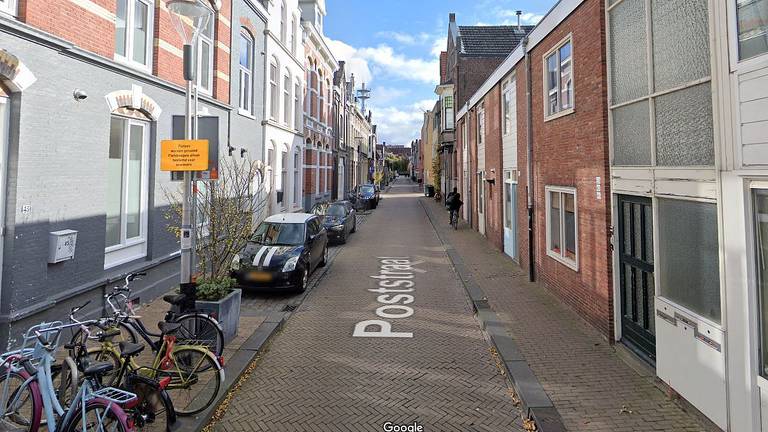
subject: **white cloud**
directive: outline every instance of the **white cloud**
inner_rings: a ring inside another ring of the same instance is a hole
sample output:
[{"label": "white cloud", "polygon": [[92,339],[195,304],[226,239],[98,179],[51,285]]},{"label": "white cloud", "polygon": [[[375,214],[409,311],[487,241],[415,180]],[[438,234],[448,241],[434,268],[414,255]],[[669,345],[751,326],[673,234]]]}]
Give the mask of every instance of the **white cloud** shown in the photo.
[{"label": "white cloud", "polygon": [[372,81],[373,77],[367,60],[357,55],[357,50],[353,47],[341,41],[326,38],[326,42],[336,58],[336,59],[345,61],[346,67],[347,79],[349,79],[350,74],[354,74],[356,78],[356,82],[360,83],[364,82],[369,83]]},{"label": "white cloud", "polygon": [[430,109],[434,106],[436,99],[426,99],[411,104],[402,108],[393,106],[376,106],[372,108],[374,115],[373,120],[377,125],[378,138],[379,142],[385,141],[389,144],[400,145],[404,145],[415,139],[420,138],[420,132],[424,116],[424,111]]},{"label": "white cloud", "polygon": [[374,86],[372,89],[372,95],[376,100],[380,104],[388,104],[392,103],[405,96],[410,92],[403,88],[392,87],[382,86]]},{"label": "white cloud", "polygon": [[384,31],[376,33],[376,37],[391,39],[399,43],[407,45],[411,45],[422,44],[426,43],[431,39],[431,35],[427,33],[423,32],[413,34],[394,31]]},{"label": "white cloud", "polygon": [[441,36],[434,39],[431,49],[432,55],[439,58],[441,52],[447,50],[447,40],[445,36]]},{"label": "white cloud", "polygon": [[[543,19],[544,15],[542,14],[526,12],[526,13],[521,14],[520,18],[521,24],[526,25],[534,25]],[[501,16],[507,18],[499,25],[516,25],[517,21],[516,10],[502,10],[498,12],[498,16]]]}]

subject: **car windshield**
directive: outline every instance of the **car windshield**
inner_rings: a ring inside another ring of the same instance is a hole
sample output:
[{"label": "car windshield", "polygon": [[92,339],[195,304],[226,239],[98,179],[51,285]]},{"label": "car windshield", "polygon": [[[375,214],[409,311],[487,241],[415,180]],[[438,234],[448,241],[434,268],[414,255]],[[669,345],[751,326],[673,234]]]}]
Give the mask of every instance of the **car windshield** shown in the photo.
[{"label": "car windshield", "polygon": [[256,230],[252,238],[254,242],[265,245],[270,245],[279,246],[277,245],[291,246],[303,244],[304,240],[304,224],[298,223],[279,223],[263,222]]},{"label": "car windshield", "polygon": [[322,216],[330,216],[341,217],[345,216],[346,210],[344,206],[340,204],[320,204],[313,207],[312,212],[315,214]]},{"label": "car windshield", "polygon": [[370,185],[365,185],[361,186],[361,191],[364,193],[373,193],[374,191],[374,186]]}]

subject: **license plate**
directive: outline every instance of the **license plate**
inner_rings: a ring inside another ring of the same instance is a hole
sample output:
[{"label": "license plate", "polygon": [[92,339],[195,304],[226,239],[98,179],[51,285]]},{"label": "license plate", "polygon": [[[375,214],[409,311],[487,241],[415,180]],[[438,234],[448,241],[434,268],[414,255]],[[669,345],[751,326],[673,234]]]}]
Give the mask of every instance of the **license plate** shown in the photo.
[{"label": "license plate", "polygon": [[270,273],[264,272],[250,272],[248,275],[248,279],[252,281],[259,282],[267,282],[272,280],[272,276]]}]

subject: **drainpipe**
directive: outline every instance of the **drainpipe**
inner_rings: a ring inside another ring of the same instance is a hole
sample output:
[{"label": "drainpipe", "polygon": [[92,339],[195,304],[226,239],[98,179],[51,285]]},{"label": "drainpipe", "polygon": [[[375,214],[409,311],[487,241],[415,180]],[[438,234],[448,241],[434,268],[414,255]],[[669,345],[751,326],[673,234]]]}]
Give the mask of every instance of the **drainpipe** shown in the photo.
[{"label": "drainpipe", "polygon": [[526,75],[526,142],[527,147],[526,170],[527,177],[526,182],[527,203],[528,217],[528,236],[529,258],[529,279],[531,282],[535,281],[535,268],[534,237],[534,210],[533,203],[532,174],[533,141],[532,132],[532,75],[530,57],[527,48],[529,40],[526,36],[522,42],[524,52]]}]

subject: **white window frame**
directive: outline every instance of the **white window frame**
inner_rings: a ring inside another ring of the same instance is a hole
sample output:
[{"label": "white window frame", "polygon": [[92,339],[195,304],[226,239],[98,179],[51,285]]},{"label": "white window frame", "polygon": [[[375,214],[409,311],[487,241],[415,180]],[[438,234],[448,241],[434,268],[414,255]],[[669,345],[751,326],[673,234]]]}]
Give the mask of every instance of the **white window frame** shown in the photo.
[{"label": "white window frame", "polygon": [[[270,96],[270,108],[269,119],[276,122],[279,121],[279,104],[280,85],[279,81],[280,73],[280,64],[274,57],[270,64],[270,68],[268,72],[268,80],[270,87],[269,98]],[[273,68],[274,70],[274,78],[273,75]]]},{"label": "white window frame", "polygon": [[287,26],[288,24],[287,19],[288,15],[287,10],[287,6],[285,1],[281,1],[280,18],[280,42],[284,45],[286,45],[287,35]]},{"label": "white window frame", "polygon": [[0,13],[4,13],[16,17],[18,10],[17,8],[18,4],[18,0],[0,0]]},{"label": "white window frame", "polygon": [[303,117],[301,98],[302,88],[301,82],[297,80],[294,83],[294,130],[301,130]]},{"label": "white window frame", "polygon": [[[216,15],[214,11],[209,9],[211,14],[207,24],[210,28],[211,32],[211,36],[208,38],[202,30],[199,34],[197,52],[198,56],[197,63],[197,74],[196,81],[199,92],[209,96],[213,95],[213,86],[215,78],[214,52],[215,48],[216,28],[215,24],[216,20]],[[210,82],[206,84],[201,82],[202,78],[202,59],[203,45],[206,44],[210,46],[208,58],[209,70],[209,78]]]},{"label": "white window frame", "polygon": [[485,114],[484,107],[481,106],[477,112],[477,127],[476,125],[477,133],[477,140],[478,145],[485,145]]},{"label": "white window frame", "polygon": [[[116,115],[111,115],[110,120],[117,118],[125,122],[125,132],[122,151],[123,161],[121,191],[121,212],[120,243],[116,245],[105,247],[104,268],[108,269],[146,256],[147,252],[148,201],[149,187],[149,145],[151,124],[147,121],[138,120]],[[140,235],[130,239],[126,237],[127,225],[127,219],[125,215],[128,197],[127,192],[128,168],[128,153],[130,142],[130,127],[136,125],[143,127],[143,138],[142,159],[141,180],[142,184],[140,200]]]},{"label": "white window frame", "polygon": [[[239,83],[247,83],[247,88],[243,89],[243,85],[240,85],[239,92],[238,112],[249,117],[253,117],[253,76],[255,40],[252,36],[246,29],[242,28],[240,32],[240,38],[246,40],[250,49],[248,55],[249,67],[243,66],[240,62],[240,56],[238,56]],[[245,96],[247,96],[247,105],[245,102]],[[240,43],[237,48],[240,49]]]},{"label": "white window frame", "polygon": [[513,102],[510,98],[509,105],[507,103],[507,97],[511,98],[512,90],[512,80],[508,78],[502,85],[501,107],[502,135],[506,136],[510,135],[512,129],[512,122],[517,120],[510,117],[506,118],[510,115],[511,108]]},{"label": "white window frame", "polygon": [[285,147],[281,150],[280,157],[280,189],[276,188],[276,192],[282,192],[281,200],[277,202],[283,208],[287,208],[287,196],[286,198],[287,191],[288,173],[287,169],[288,159],[288,151]]},{"label": "white window frame", "polygon": [[[455,103],[453,95],[447,95],[443,97],[443,101],[442,105],[443,109],[443,122],[445,130],[455,130]],[[447,107],[447,100],[451,100],[451,108]],[[450,117],[448,114],[450,109]],[[449,123],[449,118],[450,120],[450,126]]]},{"label": "white window frame", "polygon": [[293,172],[294,186],[293,188],[294,198],[293,202],[296,207],[300,206],[301,194],[302,189],[301,186],[301,169],[302,171],[301,157],[302,151],[297,148],[294,153],[294,159]]},{"label": "white window frame", "polygon": [[[575,108],[575,82],[574,47],[572,33],[568,35],[555,45],[555,46],[542,56],[543,78],[544,119],[547,121],[568,115],[574,112]],[[562,108],[562,86],[561,81],[563,64],[560,59],[560,49],[569,43],[571,50],[569,61],[570,65],[570,76],[572,84],[570,106],[566,108]],[[554,55],[557,59],[557,82],[556,88],[558,104],[557,105],[557,111],[550,113],[549,100],[550,93],[549,86],[549,79],[548,60]]]},{"label": "white window frame", "polygon": [[298,56],[297,46],[298,48],[300,34],[299,25],[300,20],[295,14],[292,19],[292,28],[291,30],[293,34],[291,46],[291,52],[294,56]]},{"label": "white window frame", "polygon": [[290,71],[286,70],[282,80],[283,82],[283,123],[287,126],[291,126],[292,112],[292,108],[293,102],[291,96],[291,89],[293,81],[290,74]]},{"label": "white window frame", "polygon": [[739,43],[738,9],[737,0],[731,0],[728,3],[729,25],[732,31],[732,35],[729,39],[729,46],[731,49],[731,63],[734,65],[744,64],[749,65],[756,63],[765,63],[768,58],[768,52],[764,52],[760,54],[747,58],[742,59],[741,57]]},{"label": "white window frame", "polygon": [[[147,0],[126,0],[126,21],[125,38],[126,36],[125,56],[121,56],[115,52],[114,56],[114,60],[121,63],[146,72],[151,73],[151,67],[153,63],[153,51],[154,23],[154,2]],[[147,21],[146,50],[146,63],[144,64],[133,60],[134,45],[133,30],[133,22],[135,18],[135,2],[144,3],[147,7]]]},{"label": "white window frame", "polygon": [[[547,255],[575,271],[579,271],[579,222],[578,199],[577,190],[573,187],[551,186],[545,186],[545,198],[546,238],[546,246]],[[575,259],[566,258],[565,233],[565,209],[563,196],[566,194],[573,195],[574,205],[574,225],[575,247]],[[551,217],[550,213],[551,209],[550,196],[551,192],[560,194],[560,215],[559,219],[560,227],[560,253],[551,250]]]}]

